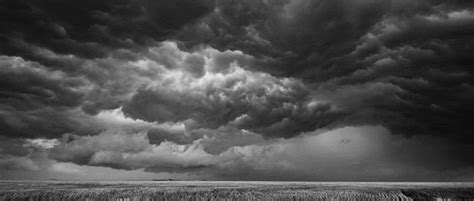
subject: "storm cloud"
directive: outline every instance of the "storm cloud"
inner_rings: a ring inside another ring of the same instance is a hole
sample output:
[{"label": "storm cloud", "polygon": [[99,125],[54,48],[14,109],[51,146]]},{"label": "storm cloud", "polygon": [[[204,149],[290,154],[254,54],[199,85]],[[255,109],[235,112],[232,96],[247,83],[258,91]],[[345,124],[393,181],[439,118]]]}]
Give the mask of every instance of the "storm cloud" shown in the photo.
[{"label": "storm cloud", "polygon": [[[190,178],[246,180],[269,179],[286,174],[283,180],[426,180],[473,179],[472,136],[471,116],[474,112],[473,64],[474,42],[474,4],[468,1],[406,0],[241,0],[186,0],[168,1],[136,0],[104,1],[40,0],[5,0],[0,2],[0,94],[0,170],[7,171],[0,178],[44,178],[36,175],[60,175],[65,178],[76,178],[95,171],[114,177],[123,173],[128,178],[166,175],[185,179]],[[435,160],[429,158],[434,155],[440,156]]]}]

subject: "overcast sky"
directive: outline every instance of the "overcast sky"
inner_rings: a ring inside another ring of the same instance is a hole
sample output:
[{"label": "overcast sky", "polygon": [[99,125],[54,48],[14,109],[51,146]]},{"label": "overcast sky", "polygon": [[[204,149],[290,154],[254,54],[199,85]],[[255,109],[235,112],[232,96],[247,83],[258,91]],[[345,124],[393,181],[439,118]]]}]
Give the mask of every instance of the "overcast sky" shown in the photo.
[{"label": "overcast sky", "polygon": [[226,180],[398,181],[474,181],[474,51],[474,2],[470,0],[100,0],[0,0],[0,179],[148,180],[160,178]]}]

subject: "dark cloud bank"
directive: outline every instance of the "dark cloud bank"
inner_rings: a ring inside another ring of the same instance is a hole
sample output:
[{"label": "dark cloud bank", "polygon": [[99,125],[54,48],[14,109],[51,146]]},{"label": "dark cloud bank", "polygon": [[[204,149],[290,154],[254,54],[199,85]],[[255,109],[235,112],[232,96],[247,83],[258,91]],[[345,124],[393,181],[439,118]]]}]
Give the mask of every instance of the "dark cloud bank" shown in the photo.
[{"label": "dark cloud bank", "polygon": [[455,180],[474,181],[474,148],[471,116],[474,112],[473,64],[474,42],[474,4],[469,1],[405,0],[241,0],[199,0],[155,1],[149,0],[89,1],[55,0],[0,0],[0,145],[0,179],[47,179],[51,178],[76,179],[144,179],[152,177],[169,177],[185,179],[276,180]]}]

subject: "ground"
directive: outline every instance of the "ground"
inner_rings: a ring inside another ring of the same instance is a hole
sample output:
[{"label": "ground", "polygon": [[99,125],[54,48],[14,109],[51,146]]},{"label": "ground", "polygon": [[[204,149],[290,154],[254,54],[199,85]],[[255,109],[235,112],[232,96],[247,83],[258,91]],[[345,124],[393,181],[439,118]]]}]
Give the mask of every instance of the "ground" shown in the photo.
[{"label": "ground", "polygon": [[130,181],[72,182],[58,181],[36,182],[12,181],[2,181],[0,185],[0,200],[121,200],[125,201],[146,200],[474,200],[474,183],[396,183],[374,182],[231,182],[191,181]]}]

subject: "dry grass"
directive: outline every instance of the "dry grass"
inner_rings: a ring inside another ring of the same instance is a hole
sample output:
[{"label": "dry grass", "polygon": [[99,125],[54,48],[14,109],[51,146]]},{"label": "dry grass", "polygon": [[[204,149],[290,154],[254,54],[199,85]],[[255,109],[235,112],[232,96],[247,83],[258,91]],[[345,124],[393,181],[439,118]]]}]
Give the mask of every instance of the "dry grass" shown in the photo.
[{"label": "dry grass", "polygon": [[433,185],[381,184],[359,183],[302,183],[250,182],[122,182],[107,182],[103,183],[81,182],[0,182],[0,200],[110,200],[131,201],[154,200],[277,200],[436,200],[442,198],[448,200],[474,200],[474,188],[471,184],[463,186],[449,185]]}]

